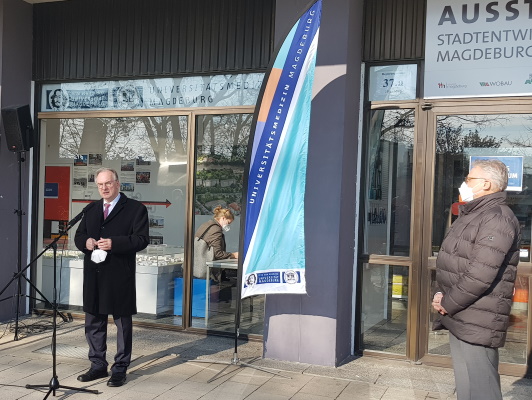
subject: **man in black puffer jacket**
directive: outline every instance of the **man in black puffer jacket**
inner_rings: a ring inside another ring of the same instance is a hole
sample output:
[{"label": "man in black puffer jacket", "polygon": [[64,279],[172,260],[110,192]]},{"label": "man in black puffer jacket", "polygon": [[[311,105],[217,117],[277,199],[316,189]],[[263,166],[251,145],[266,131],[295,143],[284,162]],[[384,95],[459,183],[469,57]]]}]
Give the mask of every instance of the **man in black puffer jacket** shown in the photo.
[{"label": "man in black puffer jacket", "polygon": [[460,189],[460,194],[465,204],[461,206],[459,216],[447,233],[438,254],[436,280],[441,292],[435,293],[432,305],[439,314],[432,329],[449,329],[450,341],[458,400],[467,399],[502,400],[498,367],[498,348],[505,344],[519,257],[520,231],[519,224],[514,214],[506,204],[506,190],[508,179],[507,167],[499,160],[490,159],[476,161]]}]

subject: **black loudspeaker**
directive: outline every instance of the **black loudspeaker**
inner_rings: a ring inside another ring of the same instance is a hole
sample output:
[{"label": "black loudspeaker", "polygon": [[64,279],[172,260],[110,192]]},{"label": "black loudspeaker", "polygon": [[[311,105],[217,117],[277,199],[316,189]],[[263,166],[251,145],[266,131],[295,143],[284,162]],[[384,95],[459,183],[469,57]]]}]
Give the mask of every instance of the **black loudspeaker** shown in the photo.
[{"label": "black loudspeaker", "polygon": [[7,147],[9,151],[17,152],[26,151],[33,147],[33,129],[29,105],[2,109],[1,111]]}]

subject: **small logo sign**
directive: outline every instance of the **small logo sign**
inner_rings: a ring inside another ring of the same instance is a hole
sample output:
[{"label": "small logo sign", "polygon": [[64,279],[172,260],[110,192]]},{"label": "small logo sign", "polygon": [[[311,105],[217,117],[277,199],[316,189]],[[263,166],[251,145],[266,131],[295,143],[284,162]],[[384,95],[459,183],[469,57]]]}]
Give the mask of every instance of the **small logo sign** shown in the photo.
[{"label": "small logo sign", "polygon": [[467,88],[467,85],[465,84],[443,82],[438,82],[437,85],[438,89],[463,89]]},{"label": "small logo sign", "polygon": [[57,183],[47,183],[49,182],[45,183],[45,192],[44,197],[47,198],[58,198],[59,184]]},{"label": "small logo sign", "polygon": [[69,104],[69,96],[67,91],[63,89],[58,88],[58,89],[48,91],[48,109],[55,111],[59,111],[67,109]]},{"label": "small logo sign", "polygon": [[283,279],[286,283],[290,284],[294,284],[298,282],[299,281],[299,277],[297,272],[292,270],[289,270],[283,273]]},{"label": "small logo sign", "polygon": [[479,82],[480,86],[485,87],[497,86],[500,87],[506,86],[510,86],[514,83],[511,81],[493,81],[489,82]]}]

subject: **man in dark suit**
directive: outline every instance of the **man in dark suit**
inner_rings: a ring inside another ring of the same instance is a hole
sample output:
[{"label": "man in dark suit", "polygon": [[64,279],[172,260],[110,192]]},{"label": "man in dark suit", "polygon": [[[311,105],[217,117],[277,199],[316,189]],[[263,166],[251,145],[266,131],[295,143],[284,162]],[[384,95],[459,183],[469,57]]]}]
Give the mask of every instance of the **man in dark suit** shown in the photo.
[{"label": "man in dark suit", "polygon": [[[149,242],[149,226],[147,208],[138,201],[127,198],[124,194],[119,192],[120,184],[117,171],[107,168],[100,168],[95,175],[95,181],[102,199],[93,203],[88,207],[75,235],[75,243],[77,248],[85,253],[84,263],[83,308],[85,315],[85,333],[89,348],[90,369],[78,377],[78,381],[87,382],[108,376],[106,356],[108,315],[112,315],[117,328],[117,350],[111,370],[112,375],[106,385],[114,387],[122,386],[126,380],[126,371],[131,359],[132,343],[132,315],[136,314],[136,289],[135,285],[136,253],[146,248]],[[96,262],[94,250],[102,250],[107,253],[104,261]]]}]

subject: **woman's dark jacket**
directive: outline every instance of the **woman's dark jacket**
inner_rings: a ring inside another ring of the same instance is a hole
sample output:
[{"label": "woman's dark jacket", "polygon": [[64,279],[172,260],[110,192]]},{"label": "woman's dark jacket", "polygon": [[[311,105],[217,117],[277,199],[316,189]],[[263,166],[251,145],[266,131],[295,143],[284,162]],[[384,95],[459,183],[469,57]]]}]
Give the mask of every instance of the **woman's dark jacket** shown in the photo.
[{"label": "woman's dark jacket", "polygon": [[[126,197],[122,192],[117,203],[107,218],[103,219],[103,200],[96,201],[88,208],[78,228],[74,239],[77,248],[85,253],[84,262],[83,311],[93,314],[105,314],[117,316],[128,316],[136,314],[136,253],[146,248],[149,242],[149,225],[147,209],[142,203]],[[85,245],[88,238],[99,239],[109,237],[112,241],[112,246],[105,260],[101,263],[97,264],[90,260],[92,252],[86,249]]]},{"label": "woman's dark jacket", "polygon": [[506,192],[499,192],[481,197],[461,206],[458,218],[452,225],[443,242],[436,263],[436,280],[443,297],[441,304],[448,314],[444,316],[439,315],[433,326],[434,330],[445,328],[462,341],[494,348],[502,347],[505,343],[519,258],[520,230],[518,221],[512,211],[506,204]]},{"label": "woman's dark jacket", "polygon": [[209,220],[204,223],[198,228],[196,232],[195,237],[200,237],[207,229],[207,231],[203,237],[203,239],[209,246],[213,248],[214,254],[214,260],[218,260],[234,258],[233,254],[226,251],[226,244],[224,235],[221,226],[214,218]]}]

